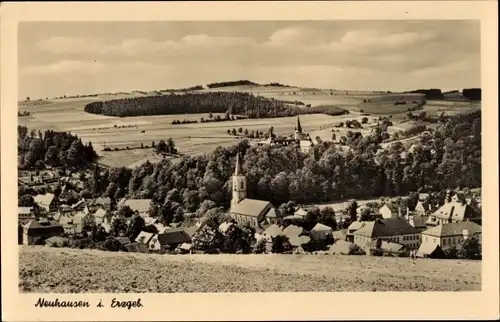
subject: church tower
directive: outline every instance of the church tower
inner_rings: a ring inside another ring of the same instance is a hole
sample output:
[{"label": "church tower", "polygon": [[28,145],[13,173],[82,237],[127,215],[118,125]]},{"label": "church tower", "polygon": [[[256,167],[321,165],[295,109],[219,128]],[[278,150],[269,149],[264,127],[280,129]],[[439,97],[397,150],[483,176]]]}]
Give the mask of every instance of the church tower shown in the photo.
[{"label": "church tower", "polygon": [[231,207],[235,206],[242,200],[246,197],[246,177],[244,176],[240,167],[240,153],[237,154],[235,172],[232,178],[232,194]]},{"label": "church tower", "polygon": [[305,139],[305,135],[303,134],[301,125],[300,120],[298,114],[297,116],[297,120],[296,127],[294,135],[295,140],[303,140]]}]

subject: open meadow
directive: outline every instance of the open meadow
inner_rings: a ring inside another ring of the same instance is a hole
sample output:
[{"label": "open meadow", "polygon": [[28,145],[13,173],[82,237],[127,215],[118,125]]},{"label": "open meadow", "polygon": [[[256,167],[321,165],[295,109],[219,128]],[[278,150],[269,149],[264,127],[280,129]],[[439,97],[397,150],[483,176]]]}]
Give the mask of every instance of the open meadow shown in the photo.
[{"label": "open meadow", "polygon": [[38,246],[19,246],[19,287],[21,292],[54,292],[58,293],[79,292],[155,292],[159,293],[182,292],[283,292],[374,291],[479,291],[481,287],[481,261],[433,260],[363,256],[320,255],[161,255],[130,253],[119,253]]}]

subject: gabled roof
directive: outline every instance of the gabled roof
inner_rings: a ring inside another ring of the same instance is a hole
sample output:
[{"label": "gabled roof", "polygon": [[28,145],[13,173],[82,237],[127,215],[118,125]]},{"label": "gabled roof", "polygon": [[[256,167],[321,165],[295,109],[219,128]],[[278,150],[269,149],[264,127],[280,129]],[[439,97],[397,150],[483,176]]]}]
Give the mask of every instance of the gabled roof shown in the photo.
[{"label": "gabled roof", "polygon": [[323,231],[321,232],[327,231],[331,232],[332,230],[332,228],[323,224],[319,223],[318,223],[312,228],[311,233],[312,231],[316,232]]},{"label": "gabled roof", "polygon": [[353,230],[358,230],[365,226],[366,222],[362,221],[355,221],[351,223],[348,228],[348,231]]},{"label": "gabled roof", "polygon": [[382,208],[387,207],[390,211],[394,213],[395,212],[397,212],[397,209],[395,205],[390,202],[385,202],[381,207],[380,209],[384,209]]},{"label": "gabled roof", "polygon": [[177,228],[173,229],[167,229],[162,233],[157,235],[159,241],[161,245],[178,244],[185,243],[190,243],[191,241],[191,236],[182,228]]},{"label": "gabled roof", "polygon": [[269,218],[276,218],[281,217],[280,214],[279,210],[275,208],[272,208],[267,212],[266,217]]},{"label": "gabled roof", "polygon": [[[398,243],[383,241],[382,240],[380,249],[390,252],[399,252],[403,250],[404,246]],[[370,244],[374,249],[376,246],[376,241],[372,241]]]},{"label": "gabled roof", "polygon": [[482,232],[482,227],[474,222],[466,221],[461,222],[447,223],[439,225],[422,232],[422,234],[438,237],[457,236],[462,236],[464,229],[468,231],[469,235],[473,235]]},{"label": "gabled roof", "polygon": [[149,210],[150,205],[151,203],[151,199],[128,199],[122,204],[129,206],[132,210],[142,212]]},{"label": "gabled roof", "polygon": [[339,230],[337,231],[333,231],[332,234],[334,240],[345,240],[347,236],[345,230]]},{"label": "gabled roof", "polygon": [[155,234],[143,231],[142,230],[135,240],[135,242],[140,242],[148,244]]},{"label": "gabled roof", "polygon": [[438,252],[442,252],[442,251],[441,247],[437,244],[433,243],[422,243],[417,251],[416,255],[419,257],[430,255],[437,251]]},{"label": "gabled roof", "polygon": [[42,205],[49,206],[52,202],[54,199],[55,195],[51,193],[47,193],[45,194],[40,194],[35,196],[34,199],[35,203]]},{"label": "gabled roof", "polygon": [[231,208],[231,213],[255,217],[259,217],[264,214],[267,208],[273,205],[268,201],[259,200],[246,198],[241,200],[238,204]]},{"label": "gabled roof", "polygon": [[388,219],[384,220],[378,220],[371,222],[366,222],[365,226],[353,233],[356,235],[373,238],[379,237],[394,236],[413,234],[416,234],[420,232],[416,228],[412,227],[409,223],[402,219]]},{"label": "gabled roof", "polygon": [[411,216],[409,219],[409,224],[414,227],[417,228],[426,228],[426,221],[428,220],[428,216],[424,216],[418,215],[420,216]]},{"label": "gabled roof", "polygon": [[289,238],[309,233],[302,227],[301,227],[294,225],[289,225],[283,230],[283,234]]},{"label": "gabled roof", "polygon": [[289,237],[289,241],[290,245],[296,247],[301,246],[310,242],[311,238],[308,236],[304,236],[306,235],[298,236],[294,235]]},{"label": "gabled roof", "polygon": [[95,200],[94,204],[101,205],[110,205],[111,203],[111,199],[108,197],[100,197]]},{"label": "gabled roof", "polygon": [[58,228],[62,228],[62,226],[59,222],[52,220],[47,220],[40,222],[34,219],[32,219],[23,226],[23,228],[30,229],[45,229]]},{"label": "gabled roof", "polygon": [[264,234],[271,237],[275,237],[283,234],[283,229],[282,227],[275,224],[273,224],[269,226],[263,233]]},{"label": "gabled roof", "polygon": [[95,217],[100,218],[104,218],[106,216],[107,212],[107,211],[102,208],[99,208],[94,214]]},{"label": "gabled roof", "polygon": [[85,205],[85,202],[87,202],[83,199],[79,201],[71,206],[73,210],[74,209],[77,208],[77,207]]}]

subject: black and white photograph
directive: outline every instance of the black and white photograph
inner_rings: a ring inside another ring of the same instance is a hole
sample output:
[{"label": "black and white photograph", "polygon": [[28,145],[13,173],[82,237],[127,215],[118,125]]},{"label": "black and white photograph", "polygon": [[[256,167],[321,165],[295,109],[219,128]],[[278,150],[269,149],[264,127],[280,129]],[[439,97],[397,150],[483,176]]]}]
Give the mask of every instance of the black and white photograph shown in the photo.
[{"label": "black and white photograph", "polygon": [[[40,296],[35,306],[56,307],[78,305],[62,298],[64,294],[99,293],[143,294],[154,293],[423,292],[467,292],[483,290],[483,217],[499,215],[484,210],[483,175],[484,131],[482,119],[485,113],[480,19],[425,19],[225,20],[174,21],[20,21],[17,26],[17,121],[17,165],[17,187],[3,188],[17,191],[18,292]],[[53,293],[61,294],[58,299],[44,297]]]}]

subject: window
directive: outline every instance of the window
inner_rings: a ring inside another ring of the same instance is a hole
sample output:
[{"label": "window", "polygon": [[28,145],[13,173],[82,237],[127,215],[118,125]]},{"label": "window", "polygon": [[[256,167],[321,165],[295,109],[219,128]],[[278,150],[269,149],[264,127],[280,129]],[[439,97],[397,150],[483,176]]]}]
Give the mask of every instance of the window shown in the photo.
[{"label": "window", "polygon": [[446,245],[446,239],[443,239],[443,245]]},{"label": "window", "polygon": [[242,181],[240,181],[240,189],[243,190],[244,188],[244,182]]}]

